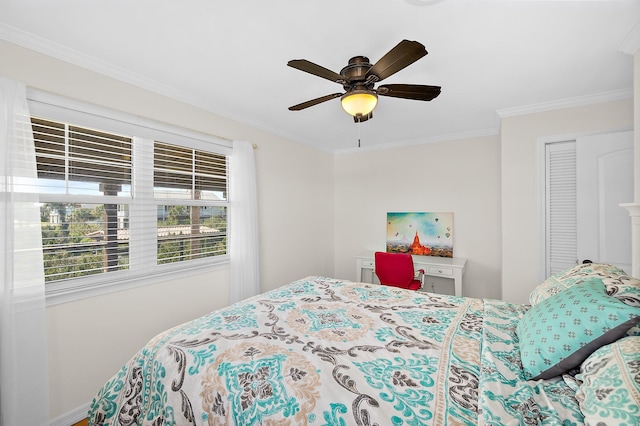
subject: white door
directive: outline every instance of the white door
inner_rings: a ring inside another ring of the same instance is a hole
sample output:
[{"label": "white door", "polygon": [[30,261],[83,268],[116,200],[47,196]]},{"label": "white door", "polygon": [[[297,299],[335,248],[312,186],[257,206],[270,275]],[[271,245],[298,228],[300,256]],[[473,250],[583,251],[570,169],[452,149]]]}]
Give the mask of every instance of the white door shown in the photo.
[{"label": "white door", "polygon": [[580,263],[585,260],[616,265],[631,274],[631,220],[627,211],[619,204],[633,202],[634,197],[633,182],[633,132],[628,131],[583,137],[576,139],[577,227],[577,258]]}]

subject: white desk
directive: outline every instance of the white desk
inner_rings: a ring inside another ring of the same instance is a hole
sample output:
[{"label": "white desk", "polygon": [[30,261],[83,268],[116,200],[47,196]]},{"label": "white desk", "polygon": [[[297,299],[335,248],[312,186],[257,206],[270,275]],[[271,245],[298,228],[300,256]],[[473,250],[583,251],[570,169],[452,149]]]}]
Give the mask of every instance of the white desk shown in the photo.
[{"label": "white desk", "polygon": [[[448,278],[454,280],[454,292],[456,296],[462,296],[462,277],[465,271],[466,259],[460,258],[453,258],[412,255],[415,269],[424,269],[425,275]],[[375,276],[374,252],[369,252],[356,257],[356,281],[362,282],[362,269],[368,269],[372,270]]]}]

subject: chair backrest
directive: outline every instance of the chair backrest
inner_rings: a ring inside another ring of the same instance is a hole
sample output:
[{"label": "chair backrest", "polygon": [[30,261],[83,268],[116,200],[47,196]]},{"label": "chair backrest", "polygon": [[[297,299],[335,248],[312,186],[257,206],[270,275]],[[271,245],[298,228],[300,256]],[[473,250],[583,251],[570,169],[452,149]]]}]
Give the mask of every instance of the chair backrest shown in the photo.
[{"label": "chair backrest", "polygon": [[414,280],[414,274],[415,274],[412,256],[410,254],[400,253],[375,252],[375,272],[381,284],[407,288]]}]

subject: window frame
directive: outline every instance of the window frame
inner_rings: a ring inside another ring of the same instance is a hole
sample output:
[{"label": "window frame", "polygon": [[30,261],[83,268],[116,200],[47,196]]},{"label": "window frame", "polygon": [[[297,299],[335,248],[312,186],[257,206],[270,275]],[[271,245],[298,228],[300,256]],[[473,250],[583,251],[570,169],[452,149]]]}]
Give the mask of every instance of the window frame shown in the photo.
[{"label": "window frame", "polygon": [[[134,177],[131,197],[54,194],[40,194],[40,203],[53,202],[67,202],[128,204],[130,209],[137,206],[147,220],[131,225],[130,254],[135,252],[137,243],[149,244],[151,240],[156,241],[157,231],[155,219],[157,219],[157,206],[171,204],[174,200],[154,199],[153,184],[145,189],[137,186],[139,173],[145,173],[153,179],[153,142],[158,141],[228,156],[227,167],[232,153],[231,141],[163,123],[33,89],[28,89],[27,98],[31,116],[54,120],[120,134],[131,135],[134,140],[134,148],[151,149],[151,162],[149,170],[141,169],[134,150],[132,170]],[[225,206],[227,213],[227,254],[157,265],[157,259],[133,266],[133,255],[128,269],[48,283],[45,287],[47,306],[152,284],[169,279],[182,278],[228,268],[229,263],[230,205],[228,192],[225,201],[202,200],[180,200],[191,205]],[[229,182],[230,174],[227,168],[227,178]],[[153,215],[152,226],[148,222]],[[143,240],[134,239],[136,235]]]}]

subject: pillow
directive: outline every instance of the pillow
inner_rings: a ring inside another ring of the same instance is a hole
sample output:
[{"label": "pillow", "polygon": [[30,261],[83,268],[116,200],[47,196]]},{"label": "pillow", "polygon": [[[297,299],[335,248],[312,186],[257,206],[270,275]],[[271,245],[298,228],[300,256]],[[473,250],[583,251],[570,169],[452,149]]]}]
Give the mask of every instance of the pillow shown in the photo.
[{"label": "pillow", "polygon": [[626,333],[627,336],[640,336],[640,324],[636,324],[635,326],[629,329]]},{"label": "pillow", "polygon": [[533,306],[554,295],[576,284],[595,277],[606,278],[614,278],[627,275],[622,269],[612,265],[592,263],[578,265],[574,267],[552,275],[536,287],[530,294],[529,299],[529,303]]},{"label": "pillow", "polygon": [[635,278],[624,275],[612,275],[607,277],[603,277],[602,280],[605,286],[607,294],[614,297],[631,306],[640,307],[640,279]]},{"label": "pillow", "polygon": [[[602,279],[606,289],[607,294],[631,306],[640,307],[640,281],[639,279],[622,275],[623,276],[607,277]],[[627,331],[626,335],[631,336],[640,336],[640,324]]]},{"label": "pillow", "polygon": [[576,394],[586,425],[609,424],[621,425],[626,424],[636,424],[640,416],[640,336],[622,338],[614,343],[602,347],[597,350],[582,364],[580,373],[575,377],[582,382]]},{"label": "pillow", "polygon": [[598,279],[592,279],[573,286],[539,303],[526,312],[515,330],[519,339],[522,365],[525,377],[532,380],[553,378],[576,367],[598,348],[612,342],[625,335],[628,330],[640,321],[640,308],[629,306],[605,293],[603,283]]}]

